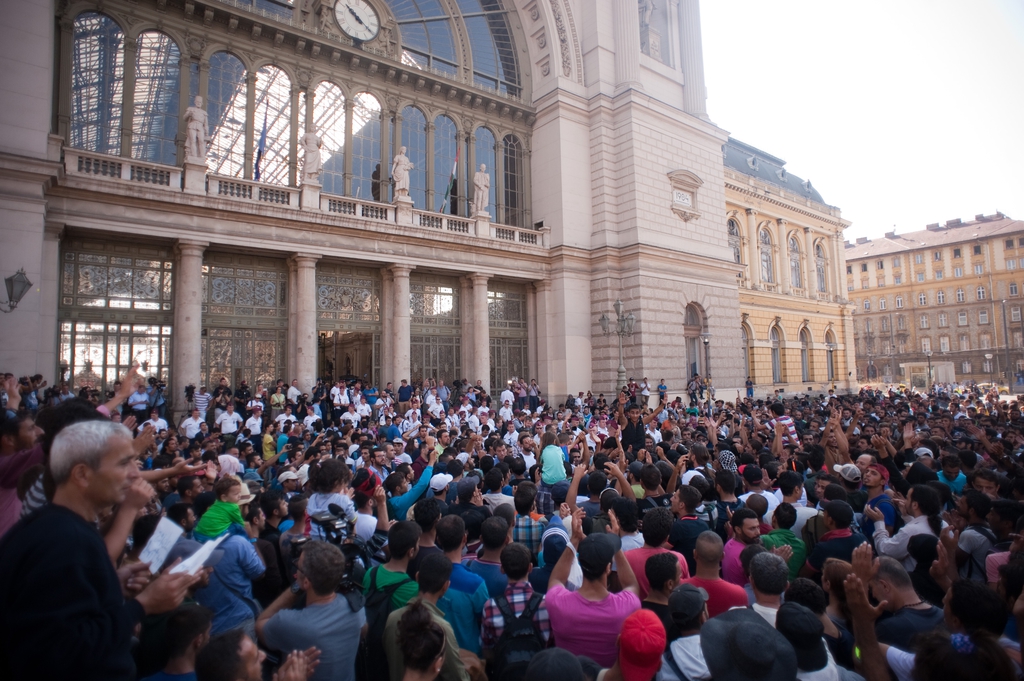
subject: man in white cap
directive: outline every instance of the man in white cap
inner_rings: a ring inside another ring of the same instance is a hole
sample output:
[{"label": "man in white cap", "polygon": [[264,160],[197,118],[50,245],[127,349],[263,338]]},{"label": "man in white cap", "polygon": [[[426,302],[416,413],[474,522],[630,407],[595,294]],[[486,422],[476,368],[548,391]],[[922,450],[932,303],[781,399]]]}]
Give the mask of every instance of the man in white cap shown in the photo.
[{"label": "man in white cap", "polygon": [[447,513],[447,505],[445,501],[448,495],[449,487],[454,479],[452,475],[445,473],[437,473],[430,478],[429,486],[441,509],[442,516]]},{"label": "man in white cap", "polygon": [[290,499],[296,494],[299,487],[299,476],[293,471],[285,471],[278,475],[277,480],[281,487],[285,495],[286,499]]}]

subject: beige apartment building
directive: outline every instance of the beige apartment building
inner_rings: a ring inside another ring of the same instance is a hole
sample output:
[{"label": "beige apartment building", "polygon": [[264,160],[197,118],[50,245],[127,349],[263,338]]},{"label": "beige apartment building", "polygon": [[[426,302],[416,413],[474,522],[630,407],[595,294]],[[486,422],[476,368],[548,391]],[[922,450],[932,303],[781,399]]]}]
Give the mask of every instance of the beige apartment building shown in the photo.
[{"label": "beige apartment building", "polygon": [[861,238],[845,244],[847,296],[853,301],[857,379],[864,383],[905,383],[924,388],[929,379],[938,382],[968,381],[1004,383],[1024,370],[1024,328],[1021,289],[1024,284],[1024,222],[998,213],[965,221],[958,219],[928,225],[924,230],[904,234],[888,233],[880,239]]}]

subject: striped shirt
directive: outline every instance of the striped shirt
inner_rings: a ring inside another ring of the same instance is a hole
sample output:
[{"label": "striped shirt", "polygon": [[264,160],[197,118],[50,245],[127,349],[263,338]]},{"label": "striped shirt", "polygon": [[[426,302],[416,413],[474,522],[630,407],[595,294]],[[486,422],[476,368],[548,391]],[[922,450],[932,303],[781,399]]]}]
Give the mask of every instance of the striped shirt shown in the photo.
[{"label": "striped shirt", "polygon": [[768,422],[768,427],[773,430],[774,430],[776,422],[784,425],[787,429],[789,441],[796,445],[800,444],[794,421],[787,415],[782,415]]}]

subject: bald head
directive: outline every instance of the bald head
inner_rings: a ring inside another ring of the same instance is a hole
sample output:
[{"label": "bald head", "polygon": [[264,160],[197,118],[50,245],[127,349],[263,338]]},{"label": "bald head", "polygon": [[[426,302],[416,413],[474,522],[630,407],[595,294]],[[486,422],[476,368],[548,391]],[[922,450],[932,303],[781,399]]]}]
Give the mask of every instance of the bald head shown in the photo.
[{"label": "bald head", "polygon": [[718,534],[712,531],[705,531],[698,536],[695,543],[694,555],[697,560],[706,564],[717,565],[722,561],[724,553],[722,540]]}]

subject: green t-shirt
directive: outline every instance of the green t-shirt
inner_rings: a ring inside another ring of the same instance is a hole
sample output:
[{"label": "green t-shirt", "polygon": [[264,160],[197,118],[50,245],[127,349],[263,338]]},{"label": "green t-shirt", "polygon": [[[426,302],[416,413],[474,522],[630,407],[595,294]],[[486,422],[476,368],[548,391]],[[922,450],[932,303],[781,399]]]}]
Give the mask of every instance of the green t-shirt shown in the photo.
[{"label": "green t-shirt", "polygon": [[401,582],[406,582],[397,588],[392,595],[392,610],[404,607],[412,599],[418,595],[418,584],[409,578],[406,572],[392,572],[382,565],[376,570],[370,569],[365,573],[363,584],[364,594],[368,594],[370,589],[370,581],[371,575],[376,574],[376,588],[380,590]]},{"label": "green t-shirt", "polygon": [[548,445],[541,453],[542,480],[545,484],[552,485],[566,479],[565,471],[563,462],[564,458],[561,448],[554,445]]},{"label": "green t-shirt", "polygon": [[792,546],[792,555],[788,562],[790,580],[796,579],[807,558],[806,544],[790,530],[784,529],[775,529],[771,532],[761,536],[762,543],[768,550],[784,545]]}]

